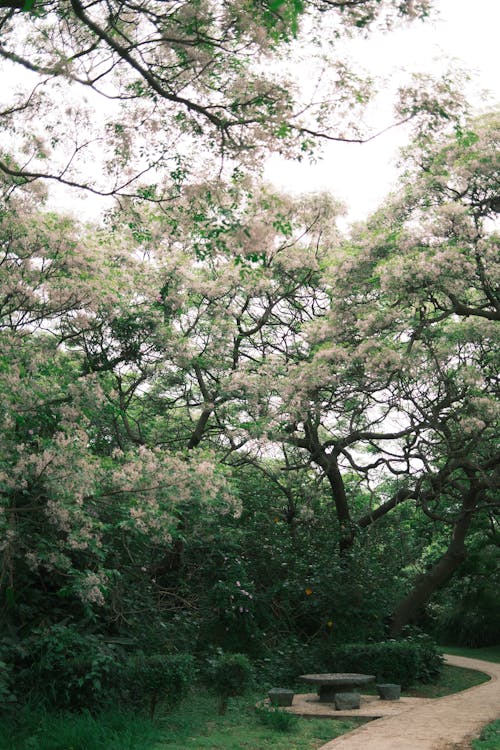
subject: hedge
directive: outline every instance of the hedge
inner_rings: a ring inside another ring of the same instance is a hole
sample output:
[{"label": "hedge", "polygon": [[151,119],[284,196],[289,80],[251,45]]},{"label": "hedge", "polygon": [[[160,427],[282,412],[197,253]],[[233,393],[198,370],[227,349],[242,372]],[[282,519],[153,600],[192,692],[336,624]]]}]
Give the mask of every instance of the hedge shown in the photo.
[{"label": "hedge", "polygon": [[430,638],[424,636],[409,640],[393,640],[377,643],[355,643],[338,646],[332,655],[334,672],[350,672],[376,675],[377,682],[388,682],[400,684],[404,689],[418,682],[426,683],[431,682],[439,676],[442,668],[443,658]]}]

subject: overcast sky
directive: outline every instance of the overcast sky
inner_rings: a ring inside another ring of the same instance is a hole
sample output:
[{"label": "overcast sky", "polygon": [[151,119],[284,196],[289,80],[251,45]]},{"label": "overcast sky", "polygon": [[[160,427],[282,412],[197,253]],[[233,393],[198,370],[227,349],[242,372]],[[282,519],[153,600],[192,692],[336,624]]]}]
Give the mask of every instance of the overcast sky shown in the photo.
[{"label": "overcast sky", "polygon": [[[418,71],[438,72],[450,65],[450,60],[455,59],[454,65],[468,69],[474,75],[467,96],[479,111],[500,102],[499,62],[500,0],[436,0],[435,5],[440,15],[439,21],[412,24],[409,28],[354,41],[351,46],[351,56],[374,75],[398,75],[402,68]],[[276,157],[270,159],[265,176],[279,187],[291,190],[329,190],[348,205],[348,219],[361,219],[378,206],[396,181],[397,172],[395,164],[398,150],[405,142],[405,132],[393,130],[365,145],[328,143],[321,161],[314,165],[287,163]],[[484,90],[489,90],[490,94],[486,103],[480,94]]]}]

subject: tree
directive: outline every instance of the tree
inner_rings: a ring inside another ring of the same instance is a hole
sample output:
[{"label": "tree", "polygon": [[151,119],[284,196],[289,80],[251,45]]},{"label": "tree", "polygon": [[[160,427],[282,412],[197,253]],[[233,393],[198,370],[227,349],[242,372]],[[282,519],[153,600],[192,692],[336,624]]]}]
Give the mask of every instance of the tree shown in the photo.
[{"label": "tree", "polygon": [[[45,616],[58,619],[64,598],[68,615],[77,619],[99,609],[120,617],[119,581],[131,577],[147,578],[146,589],[152,589],[146,573],[153,560],[171,546],[184,505],[198,505],[210,512],[234,512],[233,497],[208,452],[198,459],[195,471],[182,453],[136,444],[126,438],[120,443],[109,429],[115,414],[109,412],[110,394],[96,367],[90,369],[81,354],[69,345],[75,330],[97,326],[104,308],[119,332],[123,330],[116,315],[124,298],[130,299],[135,292],[132,265],[124,264],[109,235],[104,243],[103,232],[86,232],[69,219],[33,209],[29,190],[25,200],[17,193],[2,208],[0,282],[0,335],[2,346],[0,376],[2,433],[0,442],[1,542],[0,587],[3,593],[2,620],[12,628],[32,628]],[[125,350],[116,353],[114,367],[127,362],[133,342],[123,340]]]},{"label": "tree", "polygon": [[[361,142],[375,135],[358,127],[361,111],[370,97],[372,82],[359,78],[343,59],[326,59],[330,43],[345,34],[366,33],[376,21],[389,27],[400,20],[426,17],[430,7],[429,1],[369,0],[343,2],[288,0],[231,0],[222,4],[205,0],[190,2],[92,2],[52,0],[27,4],[5,3],[0,14],[0,54],[8,71],[19,73],[21,88],[2,109],[2,126],[9,135],[10,151],[0,158],[1,171],[19,181],[51,180],[68,187],[82,187],[101,196],[135,196],[156,202],[172,201],[191,170],[198,176],[207,167],[213,175],[238,161],[254,167],[269,150],[300,158],[310,153],[319,139]],[[416,118],[426,130],[457,111],[450,79],[435,82],[421,80],[405,87],[396,106],[395,121],[404,122]],[[309,67],[318,48],[318,86],[313,98],[277,69],[283,54],[300,64],[306,43]],[[321,24],[322,34],[311,34],[310,29]],[[88,163],[97,166],[89,176]]]},{"label": "tree", "polygon": [[381,335],[404,351],[405,361],[397,366],[404,378],[398,404],[411,428],[411,442],[405,449],[408,476],[414,475],[414,496],[420,508],[433,519],[449,524],[452,532],[447,550],[416,583],[394,613],[393,633],[398,633],[440,586],[444,585],[466,556],[466,538],[474,515],[485,514],[495,526],[498,504],[494,494],[498,481],[498,331],[498,237],[495,226],[498,161],[498,115],[491,114],[472,122],[449,139],[425,143],[409,153],[409,169],[403,191],[357,236],[358,250],[357,261],[347,257],[346,265],[350,272],[348,306],[344,307],[339,320],[370,337]]}]

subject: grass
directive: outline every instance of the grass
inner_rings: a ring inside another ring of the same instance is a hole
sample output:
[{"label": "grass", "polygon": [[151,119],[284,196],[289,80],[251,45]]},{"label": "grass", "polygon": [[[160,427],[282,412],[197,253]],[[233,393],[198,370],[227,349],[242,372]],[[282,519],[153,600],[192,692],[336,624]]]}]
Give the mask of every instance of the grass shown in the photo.
[{"label": "grass", "polygon": [[[410,697],[433,698],[438,698],[465,690],[488,681],[490,678],[484,673],[466,668],[457,667],[445,664],[437,681],[433,683],[419,683],[411,688],[402,690],[402,696]],[[377,691],[374,686],[368,686],[362,690],[366,694],[371,695],[375,695]]]},{"label": "grass", "polygon": [[327,721],[319,719],[299,719],[290,726],[289,731],[279,731],[261,723],[253,706],[262,695],[247,696],[231,701],[225,714],[221,716],[217,715],[217,700],[211,696],[199,694],[184,702],[161,722],[164,732],[164,738],[153,748],[156,750],[314,750],[330,740],[359,726],[358,721]]},{"label": "grass", "polygon": [[104,750],[148,750],[153,747],[161,735],[157,727],[146,718],[125,712],[109,711],[95,717],[86,712],[80,714],[65,712],[53,713],[25,708],[14,717],[0,719],[0,750]]},{"label": "grass", "polygon": [[230,701],[227,712],[218,716],[218,700],[213,696],[199,693],[190,696],[166,716],[153,722],[146,718],[123,712],[106,712],[94,717],[87,712],[79,714],[66,712],[52,714],[36,710],[23,709],[18,715],[0,721],[0,750],[314,750],[334,738],[359,726],[359,721],[334,721],[298,719],[290,722],[274,722],[274,726],[265,726],[260,720],[254,706],[261,695],[250,695]]},{"label": "grass", "polygon": [[497,720],[484,727],[479,738],[472,741],[472,750],[498,750],[500,747],[500,720]]},{"label": "grass", "polygon": [[431,698],[438,698],[465,690],[488,681],[490,678],[483,673],[478,671],[444,664],[442,672],[437,682],[428,684],[420,684],[409,690],[403,691],[403,695],[414,697]]},{"label": "grass", "polygon": [[500,645],[492,646],[477,648],[468,648],[441,646],[440,650],[444,653],[471,658],[480,659],[497,663],[500,663]]}]

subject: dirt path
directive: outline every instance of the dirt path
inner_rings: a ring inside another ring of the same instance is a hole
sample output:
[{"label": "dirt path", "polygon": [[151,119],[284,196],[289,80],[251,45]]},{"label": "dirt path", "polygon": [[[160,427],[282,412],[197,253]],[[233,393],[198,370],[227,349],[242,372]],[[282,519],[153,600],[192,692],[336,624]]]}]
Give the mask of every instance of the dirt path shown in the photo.
[{"label": "dirt path", "polygon": [[491,681],[456,694],[438,699],[428,699],[395,715],[382,718],[368,723],[350,733],[325,744],[320,750],[465,750],[470,747],[471,740],[479,735],[481,728],[486,724],[500,717],[500,665],[480,660],[446,655],[445,659],[448,664],[478,670],[491,676]]}]

